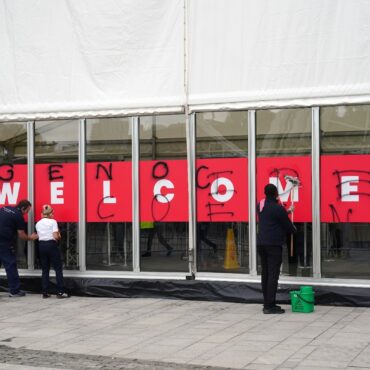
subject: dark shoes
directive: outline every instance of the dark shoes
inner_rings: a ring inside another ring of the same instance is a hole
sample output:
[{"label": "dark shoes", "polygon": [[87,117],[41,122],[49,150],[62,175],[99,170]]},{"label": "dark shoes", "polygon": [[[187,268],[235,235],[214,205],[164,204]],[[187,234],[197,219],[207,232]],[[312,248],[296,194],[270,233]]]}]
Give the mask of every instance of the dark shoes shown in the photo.
[{"label": "dark shoes", "polygon": [[[151,257],[151,255],[152,255],[150,251],[148,251],[143,253],[142,253],[141,257]],[[167,251],[166,256],[170,256],[172,253],[173,249],[174,248],[171,247],[167,248]]]},{"label": "dark shoes", "polygon": [[24,297],[26,294],[26,293],[22,291],[18,291],[17,293],[9,293],[9,297],[14,298],[20,297]]},{"label": "dark shoes", "polygon": [[[69,298],[70,298],[70,295],[68,293],[62,292],[64,293],[57,293],[56,296],[58,299]],[[43,293],[42,296],[43,299],[46,299],[51,297],[51,295],[47,293]]]},{"label": "dark shoes", "polygon": [[70,295],[68,293],[64,292],[65,293],[57,293],[56,297],[59,299],[68,298],[70,298]]},{"label": "dark shoes", "polygon": [[143,252],[142,257],[151,257],[151,252],[148,251],[144,253]]},{"label": "dark shoes", "polygon": [[279,306],[272,306],[274,307],[263,308],[263,313],[266,314],[284,314],[285,312],[286,311]]}]

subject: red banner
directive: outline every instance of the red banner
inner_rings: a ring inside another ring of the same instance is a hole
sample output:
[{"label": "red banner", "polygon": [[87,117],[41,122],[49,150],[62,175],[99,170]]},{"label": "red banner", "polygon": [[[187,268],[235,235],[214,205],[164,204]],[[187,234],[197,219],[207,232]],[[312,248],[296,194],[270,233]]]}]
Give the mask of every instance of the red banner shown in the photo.
[{"label": "red banner", "polygon": [[281,203],[288,208],[293,202],[295,207],[293,215],[295,222],[311,222],[312,218],[312,210],[311,173],[311,157],[307,156],[299,156],[295,157],[279,157],[257,158],[257,197],[258,201],[264,198],[264,188],[266,184],[271,183],[277,186]]},{"label": "red banner", "polygon": [[[248,222],[248,158],[213,158],[196,160],[196,177],[197,219],[202,222]],[[370,155],[321,156],[321,222],[370,222]],[[188,184],[186,160],[166,160],[164,161],[140,161],[140,219],[143,221],[188,222]],[[86,164],[86,209],[88,222],[132,222],[132,162],[100,162]],[[257,200],[264,198],[263,189],[268,182],[278,186],[281,202],[288,208],[294,199],[294,222],[312,222],[311,156],[298,157],[279,157],[257,158]],[[61,222],[78,222],[78,163],[35,165],[35,220],[39,219],[42,205],[48,203],[54,207],[56,219]],[[27,199],[27,166],[2,164],[0,168],[0,205],[15,205],[22,199]]]},{"label": "red banner", "polygon": [[78,163],[67,163],[63,164],[39,164],[35,166],[35,221],[39,221],[43,204],[50,204],[54,209],[55,213],[55,217],[58,222],[78,222],[79,218],[78,189]]},{"label": "red banner", "polygon": [[248,162],[247,158],[219,158],[215,159],[203,159],[195,161],[197,169],[196,176],[197,204],[197,220],[203,222],[228,222],[248,222]]},{"label": "red banner", "polygon": [[86,198],[87,222],[132,222],[132,162],[100,162],[98,163],[86,163]]},{"label": "red banner", "polygon": [[9,205],[16,205],[19,201],[23,199],[27,199],[28,190],[27,187],[27,165],[23,164],[14,165],[4,164],[0,164],[0,206]]},{"label": "red banner", "polygon": [[321,222],[370,222],[370,155],[345,155],[341,156],[321,156]]},{"label": "red banner", "polygon": [[140,161],[140,221],[186,222],[188,219],[188,189],[187,160],[166,160],[164,161]]}]

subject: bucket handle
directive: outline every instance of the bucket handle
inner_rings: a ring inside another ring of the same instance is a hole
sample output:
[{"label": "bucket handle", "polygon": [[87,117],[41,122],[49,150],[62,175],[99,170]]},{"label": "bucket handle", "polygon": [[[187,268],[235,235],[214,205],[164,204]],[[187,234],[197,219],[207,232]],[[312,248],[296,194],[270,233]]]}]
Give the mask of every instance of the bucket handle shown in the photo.
[{"label": "bucket handle", "polygon": [[314,304],[314,301],[312,302],[305,299],[298,293],[297,294],[297,295],[299,298],[300,299],[304,302],[310,304]]}]

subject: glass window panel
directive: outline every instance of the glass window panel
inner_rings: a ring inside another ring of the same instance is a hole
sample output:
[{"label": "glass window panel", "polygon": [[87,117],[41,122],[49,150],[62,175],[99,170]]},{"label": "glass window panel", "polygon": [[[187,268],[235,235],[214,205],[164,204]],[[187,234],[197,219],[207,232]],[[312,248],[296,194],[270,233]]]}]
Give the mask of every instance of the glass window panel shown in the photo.
[{"label": "glass window panel", "polygon": [[[257,111],[256,116],[257,202],[264,198],[263,190],[265,185],[270,182],[274,183],[278,188],[281,202],[287,207],[294,203],[295,209],[292,218],[296,227],[297,231],[292,240],[290,235],[287,236],[287,241],[283,248],[282,275],[299,276],[312,276],[312,223],[311,198],[311,109],[274,109]],[[291,186],[296,179],[299,181],[299,186]],[[260,262],[257,268],[260,274]]]},{"label": "glass window panel", "polygon": [[[86,215],[87,219],[86,236],[86,265],[88,269],[99,270],[132,270],[132,211],[131,207],[132,201],[132,192],[125,193],[126,186],[131,190],[132,154],[132,130],[130,118],[112,118],[88,119],[86,125],[86,170],[87,176],[86,180],[87,210]],[[109,187],[104,189],[104,183]],[[119,213],[122,209],[125,213]]]},{"label": "glass window panel", "polygon": [[248,155],[248,117],[247,112],[205,112],[196,115],[197,213],[197,271],[208,272],[249,273],[249,238],[247,193]]},{"label": "glass window panel", "polygon": [[[52,205],[54,209],[55,219],[57,220],[62,237],[58,247],[61,249],[64,269],[79,269],[78,244],[78,150],[79,120],[58,120],[56,121],[45,121],[35,122],[35,179],[34,183],[35,189],[35,223],[40,219],[41,209],[42,205],[47,203]],[[36,252],[36,257],[35,266],[39,266]]]},{"label": "glass window panel", "polygon": [[[187,212],[188,198],[187,182],[186,178],[187,170],[186,159],[187,157],[185,115],[166,115],[160,116],[140,117],[140,233],[141,271],[153,271],[176,272],[188,271],[187,253],[188,249],[188,216]],[[167,183],[159,190],[153,190],[156,183],[169,180],[175,185],[171,191],[171,185]],[[162,193],[168,189],[167,193]]]},{"label": "glass window panel", "polygon": [[[4,183],[10,183],[12,185],[16,178],[21,175],[24,180],[20,185],[20,189],[18,194],[18,198],[13,202],[9,197],[3,198],[0,207],[7,205],[14,205],[23,198],[27,198],[27,125],[23,122],[0,122],[0,164],[2,171],[1,171],[3,179],[0,179],[0,186],[2,187]],[[19,268],[27,268],[27,243],[16,237],[14,243],[17,259],[17,264]]]},{"label": "glass window panel", "polygon": [[311,156],[311,115],[309,109],[275,109],[271,110],[265,110],[257,111],[256,115],[258,120],[256,130],[256,155],[262,157],[285,156],[300,156],[306,154]]},{"label": "glass window panel", "polygon": [[353,278],[370,279],[370,220],[368,211],[370,204],[370,105],[359,106],[346,106],[326,107],[320,108],[321,157],[321,246],[322,276],[330,278]]}]

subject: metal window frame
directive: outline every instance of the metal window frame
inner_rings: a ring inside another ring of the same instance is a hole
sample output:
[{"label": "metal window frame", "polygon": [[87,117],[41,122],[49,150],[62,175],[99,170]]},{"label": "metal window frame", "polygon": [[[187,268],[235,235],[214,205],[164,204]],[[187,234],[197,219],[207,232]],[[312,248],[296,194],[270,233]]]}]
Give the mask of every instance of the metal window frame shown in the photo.
[{"label": "metal window frame", "polygon": [[[126,271],[121,273],[106,271],[85,271],[85,246],[86,240],[85,229],[85,145],[85,119],[79,119],[79,211],[84,220],[79,219],[79,271],[83,273],[78,275],[78,271],[66,271],[67,276],[93,276],[102,277],[113,276],[119,278],[128,278],[138,272],[137,277],[145,279],[154,277],[181,279],[179,274],[167,273],[152,273],[140,272],[139,217],[139,194],[138,190],[139,178],[139,116],[131,116],[133,137],[132,138],[132,177],[133,192],[132,196],[133,208],[133,272]],[[369,287],[369,281],[358,279],[321,279],[321,240],[320,205],[320,106],[311,107],[312,140],[311,144],[312,166],[312,201],[313,277],[308,277],[303,280],[315,284],[323,284],[333,286]],[[256,110],[248,110],[248,178],[250,208],[249,213],[249,232],[250,270],[249,274],[235,274],[201,273],[197,275],[197,279],[202,280],[206,279],[232,281],[257,281],[259,277],[255,276],[256,272],[256,266],[255,211],[255,197],[256,185],[255,181],[256,159],[255,151],[256,147]],[[196,252],[196,237],[195,228],[196,224],[195,143],[195,135],[196,113],[194,112],[188,115],[189,125],[187,134],[188,146],[188,158],[189,184],[191,184],[189,191],[189,237],[189,247],[193,248],[195,258]],[[26,125],[27,131],[27,140],[28,198],[33,205],[35,199],[34,186],[35,154],[35,121],[27,121]],[[27,261],[29,274],[34,271],[34,248],[32,242],[28,242]],[[29,213],[28,233],[32,232],[34,223],[34,213]],[[284,277],[284,283],[297,283],[297,277]],[[194,258],[192,266],[188,265],[196,272],[196,264]]]},{"label": "metal window frame", "polygon": [[312,250],[313,278],[321,278],[321,229],[320,198],[320,107],[312,107],[311,111],[312,113],[312,146],[311,150],[312,170]]},{"label": "metal window frame", "polygon": [[80,119],[79,122],[79,148],[78,153],[79,175],[79,212],[78,235],[79,271],[84,272],[86,271],[86,182],[85,177],[86,173],[85,169],[86,157],[86,119]]},{"label": "metal window frame", "polygon": [[139,174],[139,151],[140,129],[140,116],[135,116],[131,117],[132,133],[132,221],[132,242],[132,269],[134,273],[140,272],[140,229],[139,225],[140,219],[140,207]]},{"label": "metal window frame", "polygon": [[[255,208],[256,190],[255,175],[256,177],[255,166],[255,110],[233,110],[230,112],[237,111],[242,111],[247,113],[247,130],[246,134],[248,135],[248,168],[244,169],[248,172],[248,194],[249,210],[248,215],[249,219],[248,223],[249,233],[248,241],[249,247],[249,273],[219,272],[215,272],[207,271],[197,272],[196,247],[194,254],[194,271],[197,273],[195,277],[199,280],[236,281],[245,281],[250,278],[255,279],[257,272],[256,266],[257,262],[256,257],[256,239],[255,216]],[[194,167],[193,172],[196,173],[196,114],[206,112],[204,111],[195,111],[191,113],[194,115],[193,122],[193,136],[190,136],[193,142],[192,144]],[[196,180],[194,175],[193,196],[194,198],[193,202],[194,212],[192,222],[195,232],[197,227],[196,210]],[[196,232],[193,241],[196,246]],[[212,112],[221,112],[221,110],[212,110]],[[254,224],[251,229],[252,222]]]},{"label": "metal window frame", "polygon": [[249,275],[253,276],[257,276],[257,258],[256,235],[256,165],[256,114],[255,110],[248,110],[248,184],[249,192],[248,190],[249,213]]},{"label": "metal window frame", "polygon": [[[34,142],[34,121],[29,121],[26,123],[27,131],[27,160],[28,182],[28,199],[31,203],[34,206],[34,201],[35,197],[34,192],[34,163],[35,165],[34,151],[35,147]],[[29,270],[34,270],[35,268],[34,262],[35,250],[33,241],[27,241],[27,266]],[[28,222],[27,231],[30,235],[34,230],[34,223],[35,219],[34,214],[34,207],[32,207],[28,215]]]},{"label": "metal window frame", "polygon": [[196,229],[197,225],[196,208],[196,159],[196,142],[195,131],[196,119],[195,112],[189,115],[186,115],[187,151],[188,185],[188,203],[189,213],[188,211],[189,218],[188,222],[189,226],[189,239],[188,243],[189,263],[189,273],[193,279],[197,271],[196,257],[197,255],[197,236]]},{"label": "metal window frame", "polygon": [[[320,216],[320,130],[319,107],[311,107],[311,162],[312,184],[312,236],[313,276],[307,279],[317,278],[321,278],[321,260],[320,245],[321,241]],[[249,218],[250,222],[249,231],[250,255],[250,276],[257,276],[257,261],[256,238],[256,160],[256,110],[248,110],[248,145],[249,167],[248,173],[249,175],[248,181],[249,189]],[[288,278],[295,278],[294,276]]]},{"label": "metal window frame", "polygon": [[[103,271],[108,276],[112,276],[112,271],[108,270],[87,270],[86,265],[86,222],[87,224],[86,215],[86,131],[87,119],[80,119],[79,138],[79,202],[80,218],[79,223],[83,221],[84,227],[79,228],[79,237],[80,235],[78,250],[79,254],[80,272],[88,272],[89,276],[94,275],[101,275]],[[138,177],[138,166],[134,162],[138,155],[135,158],[135,153],[138,152],[138,135],[135,129],[135,119],[140,118],[137,116],[131,116],[129,119],[129,124],[131,125],[132,133],[131,151],[132,159],[132,226],[132,265],[133,271],[122,271],[121,273],[125,275],[134,272],[140,272],[139,265],[139,251],[135,255],[135,251],[140,248],[140,246],[136,247],[138,238],[138,227],[136,231],[135,225],[139,223],[134,221],[136,218],[136,213],[139,208],[134,205],[139,204]],[[120,272],[113,272],[113,275],[119,275]]]}]

